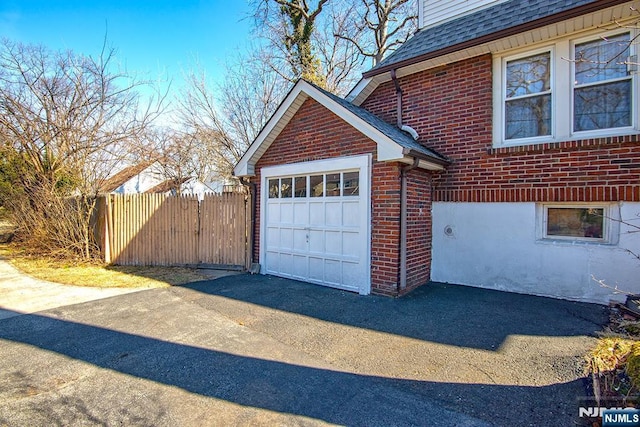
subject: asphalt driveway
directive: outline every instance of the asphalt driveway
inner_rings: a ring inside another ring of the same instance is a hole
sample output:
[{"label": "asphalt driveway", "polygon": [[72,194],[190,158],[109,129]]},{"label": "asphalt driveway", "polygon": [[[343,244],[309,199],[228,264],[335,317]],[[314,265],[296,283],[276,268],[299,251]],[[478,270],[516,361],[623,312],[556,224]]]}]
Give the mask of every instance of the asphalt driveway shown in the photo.
[{"label": "asphalt driveway", "polygon": [[574,425],[580,400],[585,395],[582,358],[606,318],[602,306],[432,283],[401,299],[359,295],[267,276],[237,275],[187,286],[147,290],[0,320],[0,425],[145,425],[152,426],[199,425],[310,425],[549,426]]}]

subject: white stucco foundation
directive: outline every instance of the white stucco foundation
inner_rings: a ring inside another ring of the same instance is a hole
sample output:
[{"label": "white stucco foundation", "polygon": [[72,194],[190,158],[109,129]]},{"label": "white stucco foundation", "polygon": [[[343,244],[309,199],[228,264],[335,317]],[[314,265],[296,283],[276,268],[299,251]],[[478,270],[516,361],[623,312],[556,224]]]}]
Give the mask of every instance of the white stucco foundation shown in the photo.
[{"label": "white stucco foundation", "polygon": [[[577,242],[543,239],[540,234],[540,211],[535,203],[452,203],[438,202],[433,204],[433,245],[431,278],[435,281],[475,286],[507,291],[606,304],[612,299],[624,301],[625,296],[599,285],[595,279],[603,280],[610,286],[634,293],[640,293],[640,261],[631,255],[627,249],[640,254],[640,232],[631,232],[635,229],[617,221],[612,228],[611,244]],[[619,213],[621,219],[640,226],[640,203],[621,203],[615,205],[613,210]]]}]

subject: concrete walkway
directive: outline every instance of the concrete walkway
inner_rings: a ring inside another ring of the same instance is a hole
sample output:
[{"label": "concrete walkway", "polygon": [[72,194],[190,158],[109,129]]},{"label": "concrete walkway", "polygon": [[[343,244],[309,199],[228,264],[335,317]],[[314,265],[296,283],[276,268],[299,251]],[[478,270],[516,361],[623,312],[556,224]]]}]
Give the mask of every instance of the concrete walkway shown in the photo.
[{"label": "concrete walkway", "polygon": [[41,311],[84,302],[140,291],[140,288],[96,288],[65,285],[39,280],[23,274],[16,269],[5,260],[0,259],[0,320],[23,314],[34,313]]}]

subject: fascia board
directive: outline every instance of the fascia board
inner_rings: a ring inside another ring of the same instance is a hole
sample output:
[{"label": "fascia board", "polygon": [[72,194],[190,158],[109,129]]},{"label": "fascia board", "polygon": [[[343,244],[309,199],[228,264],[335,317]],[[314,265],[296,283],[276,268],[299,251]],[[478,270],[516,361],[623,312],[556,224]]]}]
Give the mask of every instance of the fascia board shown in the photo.
[{"label": "fascia board", "polygon": [[[345,98],[348,102],[356,103],[354,102],[360,98],[358,98],[370,85],[373,78],[362,78],[350,91]],[[355,104],[358,105],[360,104]]]}]

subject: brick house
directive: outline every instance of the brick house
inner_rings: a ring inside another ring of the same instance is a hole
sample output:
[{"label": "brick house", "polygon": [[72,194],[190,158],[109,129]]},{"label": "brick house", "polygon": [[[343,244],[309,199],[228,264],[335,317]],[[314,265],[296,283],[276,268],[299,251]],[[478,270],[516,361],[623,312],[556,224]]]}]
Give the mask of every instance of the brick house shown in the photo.
[{"label": "brick house", "polygon": [[431,280],[591,302],[604,302],[616,297],[611,290],[598,285],[597,280],[640,294],[640,262],[628,252],[640,253],[640,236],[629,223],[640,225],[640,104],[635,41],[639,4],[624,1],[424,0],[420,2],[420,31],[395,52],[368,72],[344,100],[301,80],[296,84],[235,168],[235,173],[256,184],[255,258],[261,263],[262,272],[360,292],[397,296]]}]

